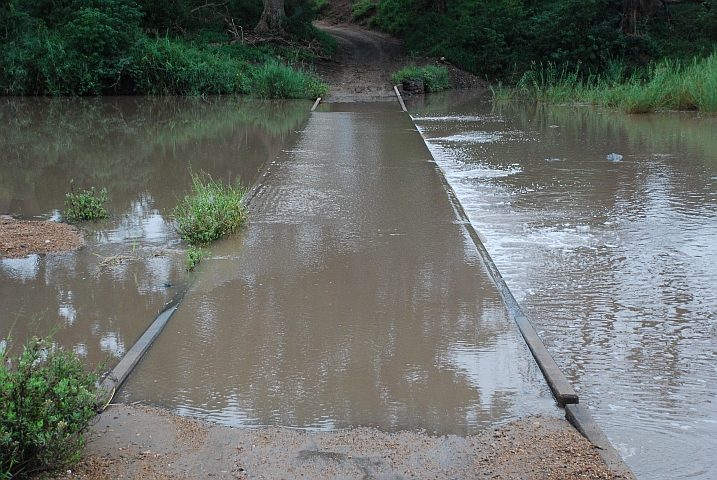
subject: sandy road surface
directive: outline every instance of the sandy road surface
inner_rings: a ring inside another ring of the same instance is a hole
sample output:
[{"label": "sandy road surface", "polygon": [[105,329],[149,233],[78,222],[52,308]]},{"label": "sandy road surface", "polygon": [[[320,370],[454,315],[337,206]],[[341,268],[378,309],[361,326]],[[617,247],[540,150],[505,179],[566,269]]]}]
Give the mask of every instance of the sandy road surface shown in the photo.
[{"label": "sandy road surface", "polygon": [[331,60],[319,62],[315,65],[317,74],[326,80],[332,86],[328,101],[362,101],[394,97],[393,86],[390,80],[391,75],[408,63],[404,57],[402,43],[385,34],[365,29],[351,24],[333,25],[323,22],[315,22],[316,26],[336,39],[339,44],[338,54]]}]

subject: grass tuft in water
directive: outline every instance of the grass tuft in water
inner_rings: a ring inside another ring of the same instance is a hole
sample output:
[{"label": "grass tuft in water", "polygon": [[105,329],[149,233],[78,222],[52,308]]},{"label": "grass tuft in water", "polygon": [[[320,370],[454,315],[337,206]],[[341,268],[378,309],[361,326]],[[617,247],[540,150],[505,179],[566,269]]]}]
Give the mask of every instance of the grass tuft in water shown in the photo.
[{"label": "grass tuft in water", "polygon": [[203,248],[192,245],[190,245],[187,252],[187,258],[185,267],[186,271],[190,272],[194,269],[196,265],[200,263],[202,259],[212,254],[211,252],[202,250]]},{"label": "grass tuft in water", "polygon": [[225,185],[221,181],[216,181],[207,173],[201,172],[197,174],[192,173],[192,195],[186,195],[183,201],[175,207],[173,214],[176,224],[176,230],[184,240],[188,241],[190,245],[205,245],[226,235],[246,222],[246,209],[242,202],[245,191],[237,182],[237,186]]}]

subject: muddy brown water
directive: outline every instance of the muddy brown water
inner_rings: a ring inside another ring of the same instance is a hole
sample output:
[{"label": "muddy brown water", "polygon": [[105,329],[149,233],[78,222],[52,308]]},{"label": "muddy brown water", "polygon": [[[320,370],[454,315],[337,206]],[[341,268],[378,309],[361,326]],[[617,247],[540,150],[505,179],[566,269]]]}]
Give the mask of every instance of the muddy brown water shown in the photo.
[{"label": "muddy brown water", "polygon": [[146,98],[58,99],[1,97],[0,102],[0,212],[24,218],[60,219],[71,178],[79,189],[108,188],[110,219],[80,225],[88,245],[75,253],[0,260],[0,337],[5,338],[9,335],[20,345],[30,335],[44,335],[57,327],[54,340],[74,350],[92,366],[105,362],[110,366],[133,345],[164,305],[188,287],[192,279],[184,272],[185,245],[179,241],[168,220],[172,209],[190,188],[190,169],[207,172],[224,181],[251,183],[268,160],[274,157],[284,144],[306,121],[311,102],[265,102],[226,98]]},{"label": "muddy brown water", "polygon": [[305,129],[273,161],[260,191],[252,201],[249,226],[233,239],[213,244],[211,258],[202,262],[202,270],[168,325],[119,395],[124,402],[147,401],[229,425],[281,425],[317,429],[376,426],[388,431],[424,429],[430,433],[473,433],[501,421],[529,413],[559,413],[542,378],[446,194],[429,152],[410,120],[395,102],[324,106],[310,117]]},{"label": "muddy brown water", "polygon": [[533,321],[551,353],[579,392],[581,402],[591,407],[593,415],[639,478],[717,478],[717,305],[717,119],[686,113],[627,115],[588,107],[534,106],[518,104],[494,104],[485,98],[453,94],[410,100],[408,106],[439,165],[443,169],[509,287]]},{"label": "muddy brown water", "polygon": [[[19,340],[60,325],[54,338],[94,364],[129,348],[169,300],[189,288],[180,310],[122,394],[124,399],[149,401],[232,425],[271,424],[332,428],[350,423],[462,433],[522,412],[552,410],[552,403],[471,248],[469,237],[450,235],[460,229],[430,168],[429,156],[416,142],[412,126],[385,106],[309,114],[310,102],[255,102],[233,99],[0,99],[0,212],[31,218],[58,219],[71,178],[81,187],[109,188],[111,219],[82,227],[89,245],[71,254],[0,261],[0,334]],[[716,247],[717,175],[715,119],[676,113],[630,116],[588,108],[494,105],[484,99],[453,94],[409,100],[408,107],[506,281],[587,406],[640,478],[714,478],[717,453],[717,349]],[[185,248],[171,229],[167,214],[189,187],[189,167],[247,183],[270,161],[270,177],[253,207],[252,222],[241,234],[212,246],[193,283],[183,270]],[[406,155],[415,157],[407,166],[390,163]],[[120,254],[122,262],[101,267],[102,261]],[[349,132],[317,145],[331,131]],[[623,156],[617,163],[607,158],[612,152]]]}]

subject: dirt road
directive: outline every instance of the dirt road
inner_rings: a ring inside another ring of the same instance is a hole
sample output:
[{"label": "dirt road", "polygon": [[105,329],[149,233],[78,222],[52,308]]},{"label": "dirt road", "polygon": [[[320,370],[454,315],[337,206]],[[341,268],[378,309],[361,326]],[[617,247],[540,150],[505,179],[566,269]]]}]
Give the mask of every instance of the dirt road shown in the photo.
[{"label": "dirt road", "polygon": [[389,100],[394,97],[393,86],[390,77],[404,67],[411,64],[422,66],[433,64],[445,66],[449,74],[449,80],[453,88],[486,88],[487,83],[474,75],[456,68],[448,62],[439,58],[409,58],[405,53],[402,42],[383,33],[352,24],[332,24],[328,22],[320,21],[313,24],[336,39],[339,44],[339,50],[333,59],[321,61],[315,64],[316,73],[331,85],[330,95],[325,101],[333,102]]},{"label": "dirt road", "polygon": [[316,63],[316,72],[331,85],[330,101],[365,101],[369,99],[380,99],[394,96],[393,85],[390,80],[391,75],[406,65],[401,42],[382,33],[369,30],[350,24],[333,25],[323,22],[315,22],[316,26],[337,40],[339,47],[338,53],[332,60]]}]

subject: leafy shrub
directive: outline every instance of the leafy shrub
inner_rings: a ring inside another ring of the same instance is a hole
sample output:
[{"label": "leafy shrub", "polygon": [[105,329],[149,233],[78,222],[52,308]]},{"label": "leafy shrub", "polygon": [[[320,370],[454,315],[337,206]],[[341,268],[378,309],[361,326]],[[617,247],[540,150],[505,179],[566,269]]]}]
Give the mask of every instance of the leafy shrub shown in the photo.
[{"label": "leafy shrub", "polygon": [[211,255],[211,252],[207,251],[203,251],[201,247],[190,245],[187,252],[187,258],[185,268],[188,272],[193,270],[197,264],[199,264],[204,257]]},{"label": "leafy shrub", "polygon": [[352,12],[351,16],[353,20],[361,20],[376,12],[377,8],[377,4],[371,0],[362,0],[359,2],[354,4],[352,8]]},{"label": "leafy shrub", "polygon": [[308,98],[315,98],[323,96],[328,92],[328,86],[319,78],[293,69],[275,60],[269,60],[264,65],[253,68],[249,82],[249,90],[252,95],[263,98],[287,98],[291,99]]},{"label": "leafy shrub", "polygon": [[390,79],[395,83],[400,83],[404,80],[422,81],[427,92],[439,92],[451,88],[448,78],[448,72],[446,67],[442,66],[434,66],[430,65],[421,68],[416,66],[408,66],[395,73]]},{"label": "leafy shrub", "polygon": [[67,199],[64,204],[69,207],[65,215],[70,221],[83,221],[100,219],[107,217],[107,212],[102,206],[108,199],[106,187],[100,192],[99,197],[95,197],[95,188],[75,193],[73,180],[70,181],[71,191],[66,194]]},{"label": "leafy shrub", "polygon": [[237,181],[237,187],[225,185],[220,181],[215,181],[208,173],[202,172],[198,174],[192,173],[192,195],[186,195],[183,201],[175,207],[173,214],[176,224],[176,230],[184,240],[188,241],[190,245],[205,245],[231,232],[246,222],[246,209],[242,202],[244,191]]},{"label": "leafy shrub", "polygon": [[84,443],[83,435],[95,413],[97,406],[95,393],[98,376],[93,373],[86,373],[82,362],[72,353],[57,348],[47,339],[32,338],[18,357],[10,358],[8,354],[8,338],[0,348],[0,454],[0,478],[25,477],[41,471],[54,470],[67,466],[78,460]]}]

